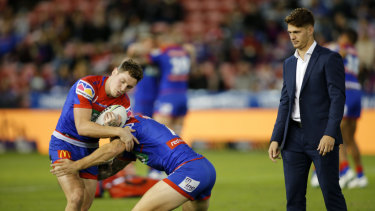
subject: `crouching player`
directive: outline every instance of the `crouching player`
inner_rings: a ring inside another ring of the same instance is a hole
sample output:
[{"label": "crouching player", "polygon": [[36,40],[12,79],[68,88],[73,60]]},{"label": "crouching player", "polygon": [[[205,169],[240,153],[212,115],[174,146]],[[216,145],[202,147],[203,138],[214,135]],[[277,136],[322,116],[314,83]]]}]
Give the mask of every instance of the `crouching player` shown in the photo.
[{"label": "crouching player", "polygon": [[135,145],[132,152],[126,152],[124,143],[119,139],[115,139],[111,142],[99,148],[91,154],[79,160],[75,161],[64,159],[57,163],[50,165],[53,167],[60,167],[51,169],[52,173],[58,176],[70,174],[89,167],[105,163],[112,158],[117,156],[107,169],[113,170],[110,173],[101,170],[99,174],[107,174],[98,176],[102,179],[113,174],[137,158],[143,163],[149,166],[166,172],[168,177],[160,181],[149,190],[145,194],[132,210],[171,210],[181,205],[183,206],[183,210],[208,210],[209,202],[209,198],[216,179],[216,173],[212,164],[203,156],[194,151],[178,136],[172,130],[150,118],[141,116],[136,116],[129,119],[126,125],[134,130],[133,135],[138,139],[139,143]]}]

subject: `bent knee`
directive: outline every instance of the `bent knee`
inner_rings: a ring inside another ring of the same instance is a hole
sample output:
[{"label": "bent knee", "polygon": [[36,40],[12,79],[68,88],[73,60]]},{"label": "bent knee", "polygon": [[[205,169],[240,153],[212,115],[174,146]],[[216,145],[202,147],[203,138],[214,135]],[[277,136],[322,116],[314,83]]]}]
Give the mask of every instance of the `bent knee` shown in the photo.
[{"label": "bent knee", "polygon": [[68,197],[67,196],[68,203],[70,203],[78,205],[82,206],[81,205],[83,204],[84,198],[84,190],[79,189],[75,189],[77,190],[74,190],[70,193]]}]

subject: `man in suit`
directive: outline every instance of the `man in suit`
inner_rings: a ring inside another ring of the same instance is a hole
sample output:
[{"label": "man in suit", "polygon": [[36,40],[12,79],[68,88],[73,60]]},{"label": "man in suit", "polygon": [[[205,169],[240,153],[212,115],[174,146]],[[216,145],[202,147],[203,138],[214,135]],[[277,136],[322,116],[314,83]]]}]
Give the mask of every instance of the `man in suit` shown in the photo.
[{"label": "man in suit", "polygon": [[296,50],[293,56],[286,59],[283,66],[283,85],[278,113],[271,139],[269,150],[269,158],[273,161],[279,158],[280,152],[283,160],[284,173],[287,201],[287,210],[306,210],[306,190],[309,171],[312,162],[314,163],[327,210],[347,210],[346,203],[339,184],[339,145],[343,143],[340,128],[340,123],[343,116],[345,100],[345,77],[342,59],[339,54],[317,45],[313,35],[314,29],[314,15],[308,10],[303,8],[296,8],[285,19],[292,44]]}]

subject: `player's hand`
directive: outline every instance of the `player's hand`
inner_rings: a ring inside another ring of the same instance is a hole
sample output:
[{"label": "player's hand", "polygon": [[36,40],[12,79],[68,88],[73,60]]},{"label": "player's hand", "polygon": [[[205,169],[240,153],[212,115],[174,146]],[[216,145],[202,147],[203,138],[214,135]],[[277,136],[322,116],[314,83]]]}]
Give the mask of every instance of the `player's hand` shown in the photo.
[{"label": "player's hand", "polygon": [[321,139],[317,149],[322,156],[325,156],[327,153],[332,151],[334,147],[335,139],[332,137],[325,135],[321,138]]},{"label": "player's hand", "polygon": [[130,128],[131,127],[126,127],[121,129],[121,135],[119,137],[121,141],[125,144],[125,150],[129,152],[134,148],[134,142],[138,144],[139,144],[139,142],[136,137],[134,137],[131,133],[131,132],[135,132],[135,130]]},{"label": "player's hand", "polygon": [[105,113],[104,118],[104,125],[110,126],[114,126],[116,127],[121,125],[122,120],[120,115],[117,115],[112,112],[107,112],[109,113]]},{"label": "player's hand", "polygon": [[269,158],[274,162],[276,162],[276,159],[280,159],[280,150],[278,149],[278,145],[279,145],[277,141],[272,141],[269,147],[268,154],[269,154]]},{"label": "player's hand", "polygon": [[67,159],[63,159],[59,160],[53,164],[51,164],[52,170],[51,168],[50,172],[58,177],[70,174],[74,174],[78,172],[78,168],[74,165],[75,163],[74,161]]}]

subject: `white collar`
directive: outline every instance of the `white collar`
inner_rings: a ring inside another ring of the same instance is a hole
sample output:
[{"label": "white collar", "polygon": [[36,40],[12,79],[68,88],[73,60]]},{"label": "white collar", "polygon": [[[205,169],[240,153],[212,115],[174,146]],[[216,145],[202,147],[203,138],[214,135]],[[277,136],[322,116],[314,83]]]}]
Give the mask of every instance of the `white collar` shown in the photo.
[{"label": "white collar", "polygon": [[[313,51],[315,48],[317,44],[318,43],[314,40],[313,44],[311,45],[306,53],[306,55],[312,55]],[[303,59],[299,56],[297,49],[296,50],[294,54],[294,55],[297,59],[299,58]]]}]

